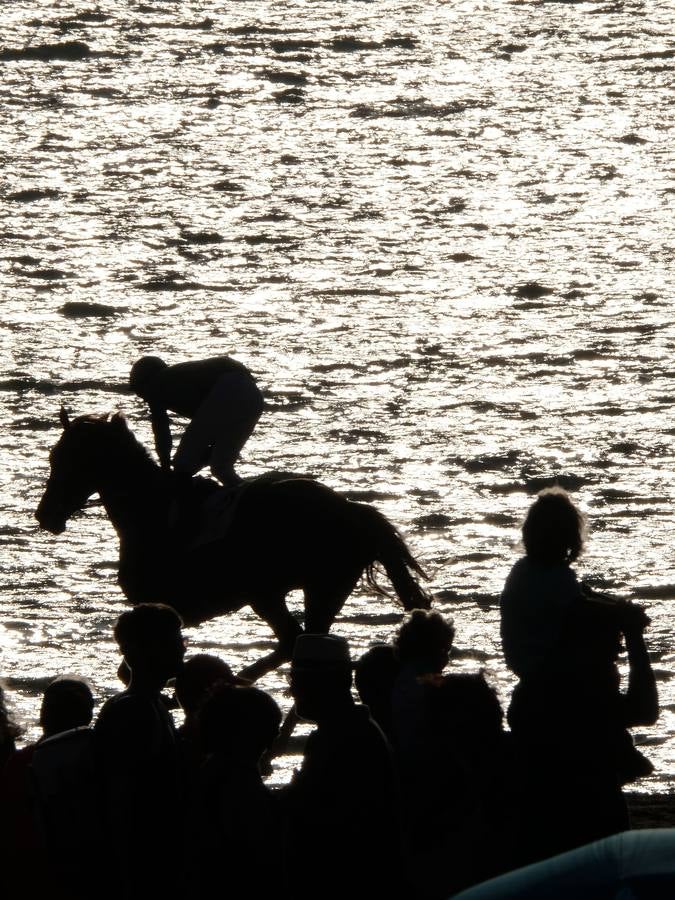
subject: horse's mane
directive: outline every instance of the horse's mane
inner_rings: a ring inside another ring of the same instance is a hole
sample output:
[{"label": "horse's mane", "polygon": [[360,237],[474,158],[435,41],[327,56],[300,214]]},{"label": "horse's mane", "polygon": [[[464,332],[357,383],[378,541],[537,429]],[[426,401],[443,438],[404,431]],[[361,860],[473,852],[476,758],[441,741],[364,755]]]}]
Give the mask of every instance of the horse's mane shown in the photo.
[{"label": "horse's mane", "polygon": [[158,467],[148,451],[129,428],[126,418],[120,411],[100,414],[87,414],[79,416],[72,421],[70,428],[77,428],[77,426],[93,426],[103,439],[101,443],[106,452],[115,456],[117,464],[140,465]]}]

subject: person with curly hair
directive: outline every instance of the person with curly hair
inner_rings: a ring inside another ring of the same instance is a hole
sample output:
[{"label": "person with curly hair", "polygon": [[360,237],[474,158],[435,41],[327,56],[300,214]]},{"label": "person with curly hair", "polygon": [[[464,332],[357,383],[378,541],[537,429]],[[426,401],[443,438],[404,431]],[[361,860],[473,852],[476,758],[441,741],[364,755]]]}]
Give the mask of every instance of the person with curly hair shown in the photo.
[{"label": "person with curly hair", "polygon": [[449,660],[455,633],[453,622],[444,618],[439,612],[414,609],[400,627],[393,642],[399,660],[400,670],[392,690],[392,709],[394,744],[403,774],[424,760],[427,750],[426,699],[426,683],[435,677],[439,677]]},{"label": "person with curly hair", "polygon": [[[650,762],[635,749],[627,728],[654,724],[659,714],[656,686],[643,636],[650,619],[639,605],[595,593],[579,581],[572,566],[582,552],[586,527],[584,517],[563,489],[556,487],[541,492],[527,513],[522,532],[525,555],[515,563],[507,579],[500,601],[502,646],[507,665],[519,677],[507,716],[519,758],[523,784],[524,863],[543,858],[629,828],[629,819],[621,786],[653,771]],[[622,691],[617,663],[624,641],[628,655],[629,675],[626,693]]]}]

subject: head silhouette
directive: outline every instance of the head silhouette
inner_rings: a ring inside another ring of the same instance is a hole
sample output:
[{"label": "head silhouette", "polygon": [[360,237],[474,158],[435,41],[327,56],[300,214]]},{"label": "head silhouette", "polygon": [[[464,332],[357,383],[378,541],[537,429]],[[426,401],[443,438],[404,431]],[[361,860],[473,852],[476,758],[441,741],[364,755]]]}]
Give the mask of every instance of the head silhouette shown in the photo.
[{"label": "head silhouette", "polygon": [[301,718],[320,723],[340,714],[343,709],[352,703],[351,691],[352,673],[349,646],[344,638],[332,635],[302,634],[296,640],[291,665],[290,683],[291,693],[295,701],[298,714]]},{"label": "head silhouette", "polygon": [[435,735],[446,744],[459,745],[479,752],[482,747],[492,746],[503,734],[503,712],[496,692],[481,673],[458,673],[446,676],[440,681],[432,684],[427,694],[427,703],[431,728]]},{"label": "head silhouette", "polygon": [[209,694],[210,689],[216,684],[244,685],[248,683],[234,675],[229,665],[218,656],[207,654],[198,654],[185,661],[182,668],[176,677],[175,689],[176,697],[186,716],[192,717],[199,709]]},{"label": "head silhouette", "polygon": [[70,729],[90,725],[93,716],[94,698],[89,686],[84,680],[71,677],[59,677],[52,681],[44,691],[40,713],[40,724],[46,738]]},{"label": "head silhouette", "polygon": [[154,356],[144,356],[135,362],[130,370],[129,381],[129,388],[140,397],[147,400],[154,394],[154,386],[159,375],[167,369],[167,365],[161,358]]},{"label": "head silhouette", "polygon": [[455,633],[454,625],[451,620],[446,620],[438,611],[414,610],[399,629],[394,641],[401,665],[413,665],[422,673],[440,673],[448,663]]},{"label": "head silhouette", "polygon": [[114,636],[131,671],[131,685],[139,682],[139,677],[146,681],[161,685],[178,673],[181,667],[185,650],[181,629],[183,624],[179,615],[169,606],[162,604],[141,604],[119,616],[114,629]]},{"label": "head silhouette", "polygon": [[369,707],[372,717],[387,734],[391,733],[392,725],[391,699],[395,681],[400,671],[400,663],[394,645],[382,643],[373,646],[359,658],[354,668],[354,681],[361,701]]},{"label": "head silhouette", "polygon": [[271,696],[259,689],[220,682],[212,687],[198,714],[199,730],[202,747],[205,752],[223,755],[256,765],[262,755],[270,748],[278,734],[282,717],[280,709]]},{"label": "head silhouette", "polygon": [[528,559],[547,565],[573,562],[582,552],[585,533],[585,521],[583,515],[573,503],[565,490],[559,487],[552,487],[541,492],[529,510],[522,528],[523,542]]},{"label": "head silhouette", "polygon": [[383,643],[372,646],[359,658],[354,667],[354,675],[355,685],[362,701],[370,706],[370,700],[385,696],[389,698],[394,682],[400,670],[400,663],[394,645]]}]

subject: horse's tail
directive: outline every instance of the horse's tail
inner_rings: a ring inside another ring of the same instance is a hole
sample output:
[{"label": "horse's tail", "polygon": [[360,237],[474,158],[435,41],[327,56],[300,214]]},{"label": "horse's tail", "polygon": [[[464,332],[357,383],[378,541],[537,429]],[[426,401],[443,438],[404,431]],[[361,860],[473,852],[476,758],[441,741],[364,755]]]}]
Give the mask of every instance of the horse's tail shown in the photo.
[{"label": "horse's tail", "polygon": [[360,503],[353,503],[357,510],[365,546],[370,549],[370,559],[365,567],[364,576],[368,585],[381,595],[392,596],[389,592],[380,585],[377,579],[377,564],[383,567],[394,588],[396,594],[407,611],[416,608],[428,609],[431,605],[431,595],[420,586],[416,576],[426,579],[428,577],[409,549],[405,541],[397,529],[384,515],[374,508]]}]

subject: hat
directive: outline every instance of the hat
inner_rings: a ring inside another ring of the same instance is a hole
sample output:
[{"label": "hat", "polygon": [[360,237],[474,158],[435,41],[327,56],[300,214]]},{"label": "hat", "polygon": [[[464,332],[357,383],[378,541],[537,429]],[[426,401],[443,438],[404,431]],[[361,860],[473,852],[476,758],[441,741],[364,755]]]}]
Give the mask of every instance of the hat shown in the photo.
[{"label": "hat", "polygon": [[293,666],[320,667],[326,666],[341,667],[351,667],[351,661],[349,645],[345,638],[333,635],[319,634],[302,634],[297,637],[294,648],[292,660]]}]

